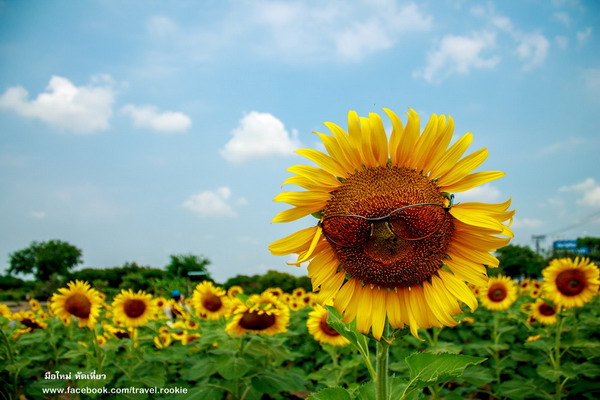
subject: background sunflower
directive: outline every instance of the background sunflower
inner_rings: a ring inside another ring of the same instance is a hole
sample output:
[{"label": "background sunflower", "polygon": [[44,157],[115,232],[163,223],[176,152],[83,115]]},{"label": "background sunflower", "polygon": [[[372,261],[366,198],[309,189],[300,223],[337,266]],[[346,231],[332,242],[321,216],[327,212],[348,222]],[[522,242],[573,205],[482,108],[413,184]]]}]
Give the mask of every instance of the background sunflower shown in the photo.
[{"label": "background sunflower", "polygon": [[600,285],[598,267],[587,258],[577,258],[573,259],[567,258],[555,259],[550,262],[548,267],[543,270],[543,274],[544,280],[542,289],[547,297],[558,306],[566,308],[581,307],[592,299],[598,292]]},{"label": "background sunflower", "polygon": [[68,283],[66,288],[59,289],[59,293],[55,293],[51,299],[50,307],[54,315],[66,322],[75,317],[78,319],[80,327],[87,327],[91,328],[95,325],[96,321],[99,316],[102,302],[99,292],[92,288],[89,283],[76,280]]},{"label": "background sunflower", "polygon": [[349,341],[341,335],[327,323],[328,315],[327,309],[319,305],[317,305],[309,314],[306,324],[307,324],[308,331],[315,339],[321,343],[328,344],[332,346],[341,346],[349,344]]},{"label": "background sunflower", "polygon": [[498,311],[507,309],[515,302],[518,297],[518,291],[516,283],[511,278],[506,276],[498,275],[498,276],[490,278],[488,282],[487,288],[483,288],[480,292],[480,299],[483,306],[491,310]]},{"label": "background sunflower", "polygon": [[157,312],[155,303],[151,295],[141,291],[135,293],[130,289],[126,291],[122,290],[114,299],[112,305],[113,316],[114,320],[119,322],[120,325],[130,328],[140,327],[145,325],[156,316]]}]

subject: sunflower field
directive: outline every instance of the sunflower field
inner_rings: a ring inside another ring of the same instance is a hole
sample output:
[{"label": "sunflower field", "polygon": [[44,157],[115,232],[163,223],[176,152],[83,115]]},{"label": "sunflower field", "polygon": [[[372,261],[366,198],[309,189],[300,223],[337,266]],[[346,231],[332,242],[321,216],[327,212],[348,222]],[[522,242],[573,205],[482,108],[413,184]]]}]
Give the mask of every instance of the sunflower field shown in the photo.
[{"label": "sunflower field", "polygon": [[[345,324],[334,308],[315,305],[315,295],[301,289],[288,294],[274,287],[259,295],[245,295],[239,286],[226,291],[208,282],[200,283],[187,301],[176,303],[173,299],[157,298],[141,292],[123,291],[110,301],[84,282],[73,282],[56,294],[46,307],[33,299],[27,309],[14,312],[4,305],[0,309],[0,355],[2,399],[84,398],[181,399],[375,399],[377,351],[374,339],[357,331],[354,324]],[[389,342],[389,399],[447,398],[504,399],[593,399],[600,393],[600,352],[598,300],[597,291],[597,270],[592,264],[563,259],[546,269],[547,281],[525,280],[517,283],[508,278],[491,278],[488,287],[472,287],[483,306],[474,312],[458,315],[456,327],[419,329],[415,338],[408,329],[389,331],[385,339]],[[576,275],[580,272],[595,274],[583,282],[590,295],[580,296],[578,306],[561,306],[559,275],[552,268]],[[103,393],[104,388],[164,389],[164,393]],[[68,387],[81,390],[75,395],[56,394]],[[165,308],[173,310],[176,318],[167,318]]]},{"label": "sunflower field", "polygon": [[495,204],[457,201],[462,193],[504,176],[503,171],[475,171],[489,155],[485,147],[463,157],[474,137],[466,133],[451,145],[455,125],[451,117],[433,114],[422,131],[418,114],[410,108],[406,126],[394,112],[384,109],[393,129],[388,136],[379,114],[360,117],[352,110],[348,116],[348,132],[334,123],[325,123],[332,135],[318,133],[327,154],[310,148],[295,151],[318,166],[296,165],[287,170],[293,174],[282,183],[299,186],[303,190],[279,193],[273,200],[293,206],[276,214],[272,222],[285,223],[313,216],[311,225],[269,244],[272,255],[293,257],[292,265],[306,264],[312,291],[299,288],[288,294],[276,287],[252,294],[237,286],[222,288],[208,281],[199,283],[186,299],[177,291],[168,298],[126,288],[110,299],[86,282],[75,280],[58,290],[44,306],[33,300],[25,311],[0,307],[0,377],[3,399],[147,398],[152,399],[252,400],[308,399],[315,400],[500,399],[600,399],[599,268],[588,258],[555,258],[542,270],[543,279],[518,279],[500,275],[488,277],[488,270],[500,266],[495,251],[507,245],[513,237],[511,199]]}]

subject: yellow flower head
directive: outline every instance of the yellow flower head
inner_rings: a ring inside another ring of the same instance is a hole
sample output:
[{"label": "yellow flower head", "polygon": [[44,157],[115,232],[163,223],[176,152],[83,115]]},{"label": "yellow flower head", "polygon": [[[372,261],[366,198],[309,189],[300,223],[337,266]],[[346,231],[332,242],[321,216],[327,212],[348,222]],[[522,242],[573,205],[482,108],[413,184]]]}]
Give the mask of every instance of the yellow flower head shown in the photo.
[{"label": "yellow flower head", "polygon": [[418,336],[418,328],[457,325],[453,316],[461,313],[460,303],[465,303],[474,311],[478,301],[464,282],[486,286],[486,266],[498,267],[498,260],[490,253],[507,244],[512,236],[508,223],[515,212],[508,210],[510,200],[500,204],[468,203],[452,204],[451,194],[468,190],[503,176],[501,171],[472,172],[487,158],[487,149],[482,149],[463,157],[473,138],[469,132],[451,146],[454,124],[451,117],[433,115],[422,133],[419,115],[411,108],[406,127],[394,112],[384,109],[391,121],[393,130],[388,140],[382,119],[376,113],[360,119],[354,111],[349,113],[348,134],[338,125],[326,123],[332,135],[319,134],[328,154],[313,149],[303,149],[296,152],[316,163],[319,167],[298,165],[287,169],[295,175],[285,180],[283,184],[295,184],[307,190],[279,194],[274,200],[291,204],[294,208],[280,212],[272,222],[289,222],[312,214],[319,219],[318,223],[271,244],[270,249],[274,255],[298,254],[297,264],[309,261],[308,272],[314,290],[319,292],[317,302],[321,304],[331,301],[347,323],[355,319],[359,331],[381,338],[386,318],[396,329],[409,325],[413,335]]},{"label": "yellow flower head", "polygon": [[529,336],[526,340],[526,342],[530,342],[539,340],[543,336],[539,335],[532,335],[534,336]]},{"label": "yellow flower head", "polygon": [[227,296],[230,298],[235,298],[237,294],[243,294],[244,292],[243,288],[241,286],[235,285],[233,286],[231,286],[227,291]]},{"label": "yellow flower head", "polygon": [[98,291],[90,287],[89,283],[76,280],[68,283],[66,288],[59,289],[60,294],[56,293],[52,296],[50,308],[55,316],[64,321],[69,321],[72,317],[76,317],[79,321],[79,326],[91,328],[95,325],[96,321],[99,316],[102,302]]},{"label": "yellow flower head", "polygon": [[307,325],[308,331],[315,339],[321,343],[328,344],[334,346],[342,346],[350,343],[349,341],[341,335],[327,323],[328,315],[328,310],[318,304],[309,314],[307,321]]},{"label": "yellow flower head", "polygon": [[193,307],[195,308],[198,315],[209,320],[216,320],[226,315],[229,311],[230,301],[224,289],[214,286],[210,281],[205,281],[199,284],[198,284],[193,293],[192,300]]},{"label": "yellow flower head", "polygon": [[566,308],[581,307],[588,302],[597,294],[600,285],[598,268],[588,258],[575,258],[575,260],[568,258],[555,259],[551,261],[548,267],[543,270],[543,290],[545,294],[555,305]]},{"label": "yellow flower head", "polygon": [[12,319],[12,312],[8,306],[4,304],[0,304],[0,316],[8,319]]},{"label": "yellow flower head", "polygon": [[250,296],[245,305],[238,307],[234,312],[230,321],[226,327],[226,332],[239,336],[249,332],[271,336],[279,333],[286,332],[290,316],[288,308],[280,302],[272,294],[263,293],[263,294]]},{"label": "yellow flower head", "polygon": [[557,322],[557,309],[553,306],[542,299],[537,299],[535,303],[531,305],[529,309],[531,314],[535,319],[537,321],[543,324],[549,325]]},{"label": "yellow flower head", "polygon": [[494,311],[504,310],[510,307],[516,300],[518,296],[517,291],[517,286],[511,278],[506,276],[499,275],[489,279],[487,287],[481,290],[480,299],[483,306]]},{"label": "yellow flower head", "polygon": [[135,293],[130,289],[126,291],[124,289],[115,297],[112,304],[113,315],[113,320],[123,326],[130,328],[140,327],[145,325],[156,316],[156,307],[151,295],[141,291]]}]

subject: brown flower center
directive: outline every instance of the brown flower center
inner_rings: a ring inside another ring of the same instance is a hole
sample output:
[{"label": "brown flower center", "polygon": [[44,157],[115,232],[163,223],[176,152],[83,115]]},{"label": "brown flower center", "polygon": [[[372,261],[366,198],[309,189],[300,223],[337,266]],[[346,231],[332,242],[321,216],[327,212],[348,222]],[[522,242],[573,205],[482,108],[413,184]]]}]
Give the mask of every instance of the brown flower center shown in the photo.
[{"label": "brown flower center", "polygon": [[260,314],[256,311],[249,312],[245,312],[238,324],[245,329],[257,331],[261,331],[267,329],[275,324],[276,320],[275,316],[271,314],[265,314],[267,313]]},{"label": "brown flower center", "polygon": [[65,302],[65,307],[66,311],[75,316],[79,318],[86,319],[89,317],[92,305],[88,297],[82,294],[76,293],[68,297]]},{"label": "brown flower center", "polygon": [[583,291],[586,287],[586,277],[584,272],[578,269],[568,269],[559,273],[555,281],[557,289],[560,293],[566,296],[573,296],[577,295]]},{"label": "brown flower center", "polygon": [[42,328],[38,323],[28,318],[23,318],[25,319],[20,320],[21,324],[22,324],[33,330]]},{"label": "brown flower center", "polygon": [[320,328],[322,332],[329,336],[335,337],[336,336],[340,336],[340,334],[327,323],[327,316],[326,316],[320,320]]},{"label": "brown flower center", "polygon": [[125,301],[123,308],[126,315],[130,318],[137,318],[144,314],[146,308],[146,304],[143,300],[137,299],[129,299]]},{"label": "brown flower center", "polygon": [[538,310],[541,315],[548,316],[552,316],[556,314],[556,312],[554,308],[550,305],[544,302],[538,307]]},{"label": "brown flower center", "polygon": [[116,331],[113,333],[115,337],[116,337],[121,340],[121,339],[130,338],[130,337],[129,333],[125,331],[119,331],[121,330],[117,331]]},{"label": "brown flower center", "polygon": [[221,301],[220,297],[217,296],[211,293],[206,293],[202,298],[202,303],[203,307],[212,312],[215,312],[221,309],[222,305],[222,301]]},{"label": "brown flower center", "polygon": [[[454,228],[452,217],[439,207],[433,206],[408,209],[406,225],[401,228],[403,232],[415,237],[423,236],[422,232],[434,232],[428,236],[418,240],[405,240],[398,236],[398,230],[389,222],[374,222],[365,231],[365,223],[358,219],[353,223],[339,224],[335,235],[341,239],[334,241],[327,238],[346,272],[352,276],[367,283],[387,287],[406,287],[419,284],[427,280],[442,266],[446,251],[451,241]],[[382,217],[403,206],[425,203],[445,204],[446,198],[429,178],[407,168],[389,166],[385,168],[370,168],[364,169],[348,177],[337,190],[333,192],[324,212],[324,218],[342,215],[358,215],[369,218]],[[339,246],[340,242],[349,243],[356,243],[358,237],[360,244],[352,247]]]},{"label": "brown flower center", "polygon": [[489,299],[493,302],[500,302],[504,300],[507,296],[508,295],[506,287],[502,284],[497,283],[488,288],[488,292],[487,294]]}]

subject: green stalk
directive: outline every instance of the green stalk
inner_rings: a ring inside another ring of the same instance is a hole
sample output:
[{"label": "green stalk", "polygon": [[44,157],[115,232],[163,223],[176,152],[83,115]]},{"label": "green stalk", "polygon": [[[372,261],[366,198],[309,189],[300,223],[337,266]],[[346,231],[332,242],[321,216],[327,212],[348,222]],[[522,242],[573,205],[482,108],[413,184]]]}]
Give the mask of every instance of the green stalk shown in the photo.
[{"label": "green stalk", "polygon": [[389,349],[390,345],[387,341],[388,333],[388,324],[386,320],[383,334],[381,340],[377,343],[376,366],[376,376],[375,380],[376,392],[376,400],[389,400],[388,370]]},{"label": "green stalk", "polygon": [[[560,320],[557,324],[555,339],[554,352],[554,369],[559,372],[561,365],[561,336],[564,319],[559,316],[556,317]],[[560,400],[562,397],[562,389],[567,380],[566,378],[561,384],[559,380],[557,380],[556,385],[555,396],[556,400]]]},{"label": "green stalk", "polygon": [[493,335],[494,345],[493,351],[492,353],[494,358],[495,364],[496,379],[498,383],[502,383],[501,382],[500,355],[498,350],[499,338],[498,332],[499,328],[499,321],[498,312],[495,310],[494,315]]}]

